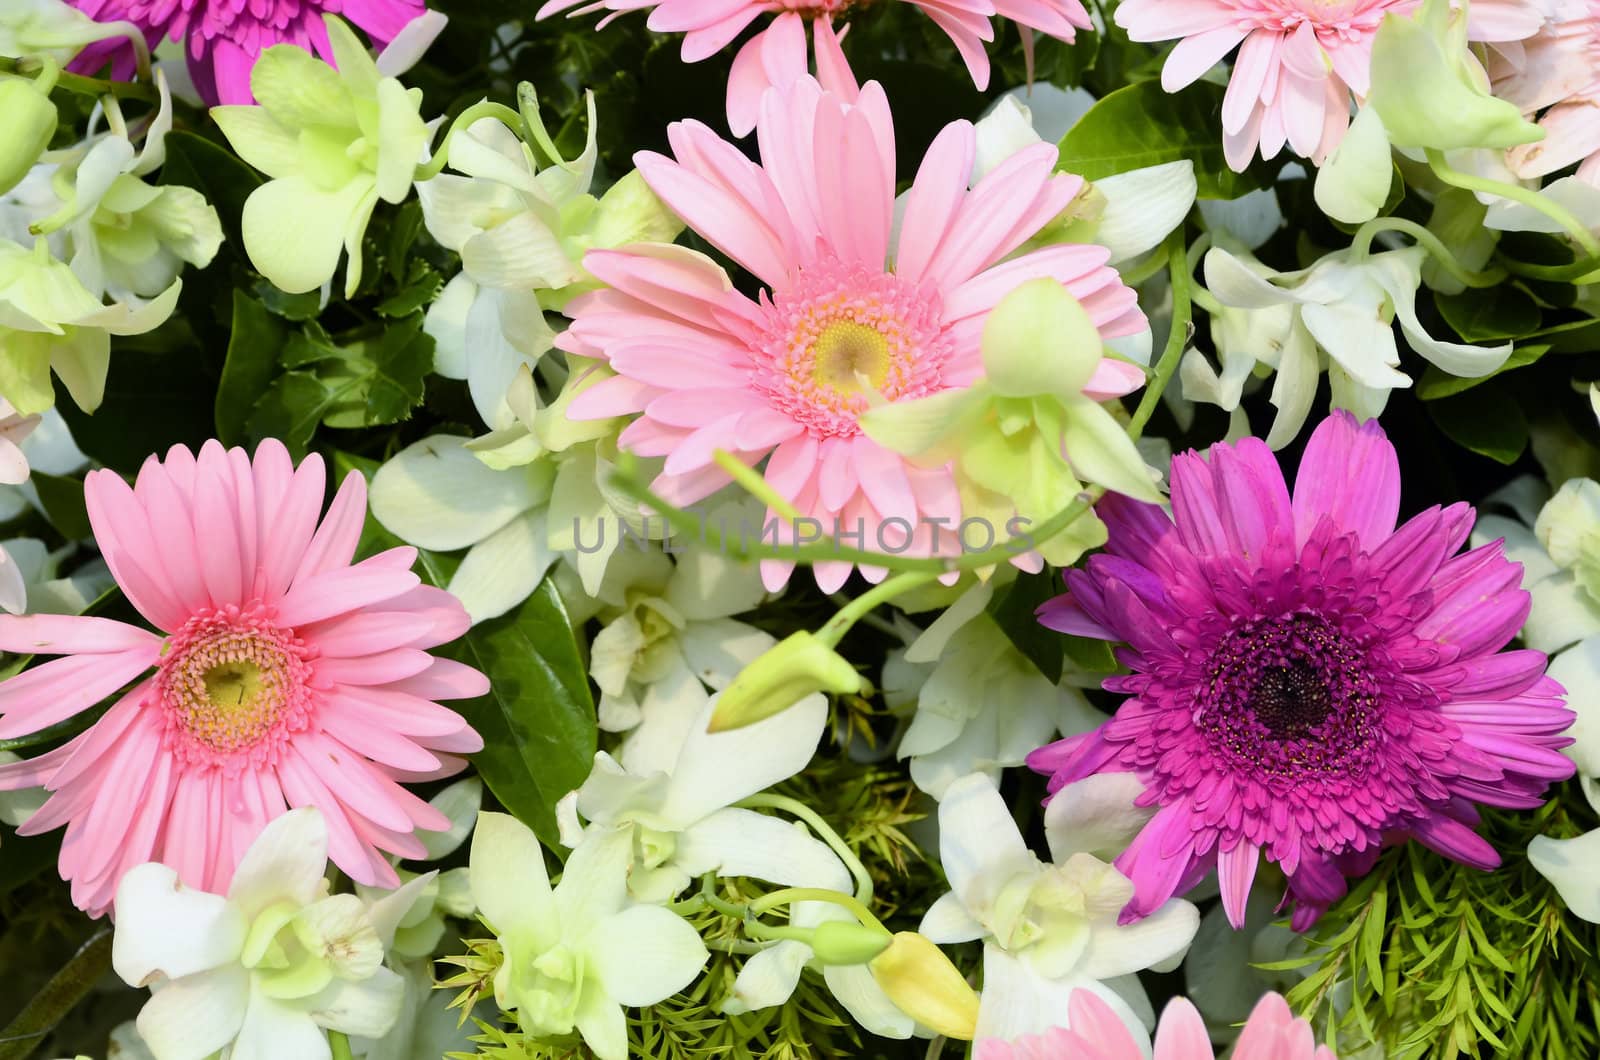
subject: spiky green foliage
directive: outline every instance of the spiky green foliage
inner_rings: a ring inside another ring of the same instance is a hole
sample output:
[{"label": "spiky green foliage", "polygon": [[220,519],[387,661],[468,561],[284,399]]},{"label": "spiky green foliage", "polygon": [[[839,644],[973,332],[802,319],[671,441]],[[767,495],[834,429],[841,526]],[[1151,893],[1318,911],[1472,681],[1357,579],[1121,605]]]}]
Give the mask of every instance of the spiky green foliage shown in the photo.
[{"label": "spiky green foliage", "polygon": [[1456,1057],[1538,1058],[1588,1060],[1600,1054],[1597,1018],[1600,1014],[1600,929],[1568,912],[1552,886],[1527,862],[1526,847],[1534,836],[1572,837],[1597,825],[1576,786],[1571,784],[1538,812],[1484,812],[1484,832],[1506,860],[1500,869],[1487,873],[1452,862],[1414,843],[1388,853],[1312,931],[1310,956],[1272,966],[1301,968],[1310,974],[1288,994],[1291,1004],[1321,1027],[1344,1055],[1378,1055],[1393,1060],[1449,1060]]}]

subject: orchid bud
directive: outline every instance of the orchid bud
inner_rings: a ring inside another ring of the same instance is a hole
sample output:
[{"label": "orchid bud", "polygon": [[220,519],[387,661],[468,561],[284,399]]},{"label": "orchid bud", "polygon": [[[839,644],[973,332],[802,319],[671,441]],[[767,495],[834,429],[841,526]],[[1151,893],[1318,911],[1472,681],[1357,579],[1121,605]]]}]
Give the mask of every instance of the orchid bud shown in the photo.
[{"label": "orchid bud", "polygon": [[709,732],[719,732],[744,727],[788,709],[806,696],[821,692],[839,694],[860,693],[867,688],[866,682],[852,664],[811,633],[800,630],[769,649],[742,670],[722,693],[708,725]]},{"label": "orchid bud", "polygon": [[57,109],[46,93],[32,80],[25,78],[6,78],[0,81],[0,115],[4,115],[4,121],[0,123],[0,195],[9,192],[26,176],[47,148],[57,128]]},{"label": "orchid bud", "polygon": [[872,975],[882,990],[899,1009],[918,1023],[945,1037],[957,1040],[971,1040],[976,1032],[980,998],[939,947],[922,935],[914,932],[900,932],[894,935],[891,945],[869,964]]},{"label": "orchid bud", "polygon": [[814,929],[811,944],[816,961],[823,966],[857,965],[870,963],[891,946],[894,937],[882,927],[864,925],[855,921],[825,921]]}]

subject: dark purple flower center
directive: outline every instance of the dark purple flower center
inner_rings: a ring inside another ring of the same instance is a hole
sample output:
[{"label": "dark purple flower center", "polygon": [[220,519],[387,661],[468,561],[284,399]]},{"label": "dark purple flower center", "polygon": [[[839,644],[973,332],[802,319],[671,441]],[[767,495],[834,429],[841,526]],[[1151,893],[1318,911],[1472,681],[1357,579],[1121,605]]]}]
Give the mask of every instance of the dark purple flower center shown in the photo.
[{"label": "dark purple flower center", "polygon": [[1306,778],[1312,775],[1359,775],[1370,755],[1380,718],[1378,661],[1325,617],[1312,613],[1297,613],[1239,623],[1224,635],[1209,658],[1209,678],[1196,703],[1195,722],[1213,750],[1239,767],[1263,777]]}]

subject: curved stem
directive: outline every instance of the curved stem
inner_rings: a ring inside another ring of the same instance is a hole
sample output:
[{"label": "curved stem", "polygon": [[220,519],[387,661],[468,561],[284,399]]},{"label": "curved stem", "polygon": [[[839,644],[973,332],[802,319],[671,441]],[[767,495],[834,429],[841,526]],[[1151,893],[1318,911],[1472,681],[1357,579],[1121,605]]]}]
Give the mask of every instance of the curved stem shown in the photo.
[{"label": "curved stem", "polygon": [[418,165],[413,176],[414,182],[423,182],[431,179],[442,171],[448,160],[450,144],[456,134],[482,118],[494,118],[499,120],[520,136],[522,127],[521,116],[514,110],[502,104],[491,101],[480,101],[461,112],[451,123],[438,148],[428,162]]},{"label": "curved stem", "polygon": [[750,903],[748,910],[751,915],[758,915],[777,907],[803,901],[825,902],[841,906],[853,914],[860,923],[887,931],[875,915],[862,903],[853,897],[838,892],[815,888],[786,888],[768,894]]},{"label": "curved stem", "polygon": [[909,571],[894,575],[845,605],[818,631],[817,638],[829,647],[835,647],[844,634],[859,620],[878,606],[906,592],[926,585],[937,579],[937,575],[930,572]]},{"label": "curved stem", "polygon": [[873,882],[866,868],[854,852],[828,823],[812,809],[797,800],[785,796],[763,793],[741,800],[737,805],[744,808],[768,808],[782,810],[804,822],[829,846],[845,865],[856,882],[855,899],[862,904],[869,903],[873,896]]},{"label": "curved stem", "polygon": [[718,449],[713,452],[713,459],[741,488],[764,504],[767,508],[796,523],[803,518],[802,513],[789,501],[778,493],[764,478],[749,465],[740,460],[727,450]]},{"label": "curved stem", "polygon": [[[159,103],[159,95],[153,86],[145,83],[113,81],[88,77],[60,70],[52,87],[82,95],[99,96],[109,94],[124,98],[131,98],[153,103]],[[46,67],[46,61],[41,57],[16,58],[0,56],[0,73],[12,73],[24,76],[33,76]]]},{"label": "curved stem", "polygon": [[1172,309],[1169,335],[1152,377],[1130,421],[1127,433],[1131,439],[1137,440],[1157,407],[1163,393],[1176,371],[1191,333],[1193,281],[1190,272],[1191,267],[1181,228],[1170,235],[1166,243],[1172,296]]},{"label": "curved stem", "polygon": [[56,974],[32,997],[22,1009],[0,1032],[0,1060],[22,1060],[32,1054],[42,1039],[64,1020],[111,967],[112,932],[108,927],[91,936]]},{"label": "curved stem", "polygon": [[59,64],[53,56],[45,55],[40,57],[44,67],[35,79],[35,85],[44,95],[48,95],[55,86],[62,72]]},{"label": "curved stem", "polygon": [[1574,214],[1538,191],[1499,181],[1459,172],[1448,165],[1442,152],[1428,148],[1425,155],[1432,170],[1445,183],[1471,191],[1490,194],[1523,204],[1542,213],[1561,226],[1589,257],[1600,257],[1600,241]]},{"label": "curved stem", "polygon": [[1465,268],[1436,235],[1423,226],[1404,218],[1390,216],[1375,218],[1362,225],[1353,238],[1351,248],[1352,256],[1356,262],[1364,261],[1369,254],[1373,238],[1382,231],[1397,231],[1410,236],[1439,262],[1440,266],[1453,277],[1466,286],[1476,288],[1493,286],[1504,280],[1506,274],[1504,269],[1495,269],[1482,272],[1473,272]]}]

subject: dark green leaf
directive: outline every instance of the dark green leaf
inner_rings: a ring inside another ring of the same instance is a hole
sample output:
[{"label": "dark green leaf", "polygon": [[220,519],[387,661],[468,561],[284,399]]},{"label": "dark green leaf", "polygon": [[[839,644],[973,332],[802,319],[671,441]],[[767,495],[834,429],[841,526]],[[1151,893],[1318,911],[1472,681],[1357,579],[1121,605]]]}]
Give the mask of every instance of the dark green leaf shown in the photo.
[{"label": "dark green leaf", "polygon": [[436,299],[443,286],[443,279],[431,266],[420,260],[413,260],[400,288],[379,304],[376,310],[385,317],[406,317],[425,307]]},{"label": "dark green leaf", "polygon": [[1526,448],[1529,440],[1529,424],[1520,406],[1495,388],[1475,388],[1464,392],[1429,403],[1427,407],[1435,422],[1446,435],[1464,448],[1507,465],[1514,463]]},{"label": "dark green leaf", "polygon": [[1200,198],[1231,199],[1262,186],[1255,172],[1235,173],[1227,166],[1223,152],[1220,115],[1224,88],[1209,82],[1198,82],[1175,94],[1168,94],[1156,80],[1121,87],[1098,101],[1068,132],[1060,144],[1060,168],[1090,180],[1187,158],[1194,163]]},{"label": "dark green leaf", "polygon": [[1062,635],[1041,625],[1035,614],[1037,606],[1061,593],[1060,581],[1049,569],[1036,575],[1023,574],[991,602],[988,611],[1012,642],[1040,671],[1051,683],[1059,681],[1063,668],[1064,648]]},{"label": "dark green leaf", "polygon": [[257,403],[246,424],[247,432],[252,439],[276,438],[284,443],[296,460],[303,458],[316,427],[335,398],[328,387],[310,372],[290,371],[276,378]]},{"label": "dark green leaf", "polygon": [[264,395],[278,369],[278,361],[285,339],[285,326],[265,306],[242,291],[234,290],[230,339],[214,406],[217,437],[227,445],[239,444],[245,438],[245,427],[252,410]]},{"label": "dark green leaf", "polygon": [[588,777],[597,745],[596,712],[576,638],[559,594],[548,577],[526,601],[504,616],[478,624],[447,653],[491,676],[493,688],[487,696],[455,706],[484,738],[486,748],[473,759],[486,784],[504,806],[535,831],[548,846],[558,846],[554,804]]},{"label": "dark green leaf", "polygon": [[197,362],[198,351],[185,345],[170,350],[133,348],[124,341],[114,343],[103,402],[92,416],[84,413],[62,392],[57,405],[81,451],[108,467],[133,474],[148,455],[164,452],[175,443],[196,449],[213,434],[214,377],[208,377]]},{"label": "dark green leaf", "polygon": [[1441,315],[1465,343],[1480,343],[1519,338],[1537,330],[1542,319],[1539,308],[1527,293],[1508,283],[1486,289],[1470,289],[1456,295],[1436,295],[1435,301]]},{"label": "dark green leaf", "polygon": [[239,226],[244,203],[250,193],[263,182],[255,171],[227,149],[212,141],[191,132],[179,130],[168,133],[165,142],[167,156],[159,177],[159,184],[187,186],[199,190],[217,211],[227,239],[235,250],[242,248]]},{"label": "dark green leaf", "polygon": [[1432,401],[1469,390],[1488,380],[1502,374],[1538,361],[1551,348],[1548,344],[1530,343],[1515,347],[1503,365],[1490,374],[1474,378],[1465,378],[1454,376],[1431,364],[1427,368],[1417,388],[1418,397],[1426,401]]},{"label": "dark green leaf", "polygon": [[272,313],[292,321],[314,320],[321,312],[321,292],[317,290],[295,294],[286,293],[265,279],[256,282],[252,289],[257,299]]},{"label": "dark green leaf", "polygon": [[69,540],[83,540],[92,537],[92,530],[88,519],[84,498],[84,485],[81,479],[57,476],[34,470],[31,479],[46,514],[54,528]]},{"label": "dark green leaf", "polygon": [[4,897],[54,865],[59,854],[62,833],[58,831],[36,836],[21,836],[8,831],[0,844],[0,897]]}]

